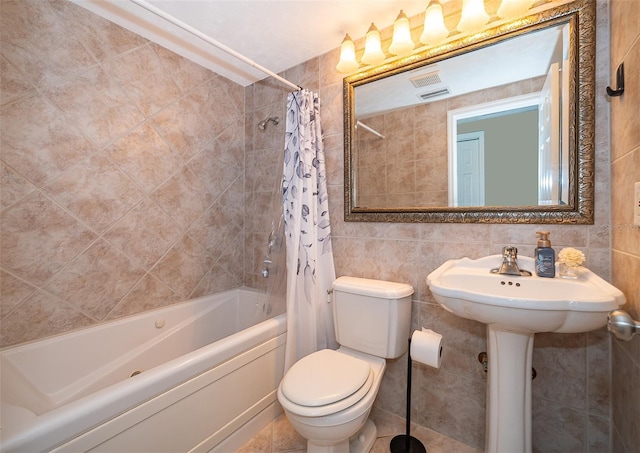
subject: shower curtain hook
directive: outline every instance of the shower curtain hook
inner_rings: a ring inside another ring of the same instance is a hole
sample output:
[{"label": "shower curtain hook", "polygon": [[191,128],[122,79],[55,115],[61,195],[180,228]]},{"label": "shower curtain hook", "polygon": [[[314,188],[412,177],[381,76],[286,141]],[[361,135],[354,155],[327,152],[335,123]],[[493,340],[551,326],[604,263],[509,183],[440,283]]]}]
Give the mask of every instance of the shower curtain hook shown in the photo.
[{"label": "shower curtain hook", "polygon": [[607,94],[612,97],[621,96],[624,92],[624,63],[621,63],[618,67],[616,74],[616,82],[617,88],[612,90],[608,85],[606,88]]}]

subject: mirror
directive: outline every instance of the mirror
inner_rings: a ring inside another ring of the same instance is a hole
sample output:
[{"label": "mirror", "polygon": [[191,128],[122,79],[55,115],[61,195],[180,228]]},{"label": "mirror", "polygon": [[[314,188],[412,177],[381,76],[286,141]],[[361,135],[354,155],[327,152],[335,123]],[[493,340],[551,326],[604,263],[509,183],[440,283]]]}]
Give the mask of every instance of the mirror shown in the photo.
[{"label": "mirror", "polygon": [[594,1],[584,0],[546,10],[511,23],[503,24],[474,36],[452,41],[344,78],[345,152],[345,221],[541,223],[593,223],[595,20]]}]

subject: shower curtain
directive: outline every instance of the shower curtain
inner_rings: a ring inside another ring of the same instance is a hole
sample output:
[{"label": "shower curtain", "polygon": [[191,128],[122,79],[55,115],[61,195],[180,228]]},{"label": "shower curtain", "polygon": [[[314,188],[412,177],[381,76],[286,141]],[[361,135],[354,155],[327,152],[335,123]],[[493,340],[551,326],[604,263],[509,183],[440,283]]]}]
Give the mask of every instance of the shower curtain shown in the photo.
[{"label": "shower curtain", "polygon": [[333,323],[333,312],[329,291],[335,278],[335,271],[332,251],[324,155],[318,95],[306,89],[288,94],[287,105],[283,176],[283,206],[286,249],[287,285],[286,297],[287,313],[287,337],[285,363],[285,371],[299,359],[319,349],[337,347]]}]

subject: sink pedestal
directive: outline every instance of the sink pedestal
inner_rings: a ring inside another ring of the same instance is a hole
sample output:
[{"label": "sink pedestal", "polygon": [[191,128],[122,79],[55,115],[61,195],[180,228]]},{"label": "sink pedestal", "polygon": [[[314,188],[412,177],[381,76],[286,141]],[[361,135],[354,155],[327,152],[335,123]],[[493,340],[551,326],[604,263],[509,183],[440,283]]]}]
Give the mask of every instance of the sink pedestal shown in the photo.
[{"label": "sink pedestal", "polygon": [[531,427],[531,383],[532,357],[534,338],[534,333],[522,333],[511,331],[493,324],[487,324],[488,359],[488,372],[485,453],[517,452],[528,453],[532,452]]}]

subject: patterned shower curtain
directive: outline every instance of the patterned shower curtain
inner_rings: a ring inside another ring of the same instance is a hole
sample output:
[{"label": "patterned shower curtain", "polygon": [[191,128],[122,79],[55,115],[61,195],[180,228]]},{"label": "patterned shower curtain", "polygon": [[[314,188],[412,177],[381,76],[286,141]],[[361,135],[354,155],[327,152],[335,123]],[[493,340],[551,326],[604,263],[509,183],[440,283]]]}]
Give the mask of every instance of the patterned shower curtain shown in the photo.
[{"label": "patterned shower curtain", "polygon": [[287,310],[287,334],[285,371],[299,359],[319,349],[337,347],[333,323],[333,308],[330,302],[329,291],[335,278],[335,271],[332,251],[324,155],[318,95],[306,89],[288,94],[287,104],[283,180],[283,200],[286,248],[287,286],[286,296]]}]

